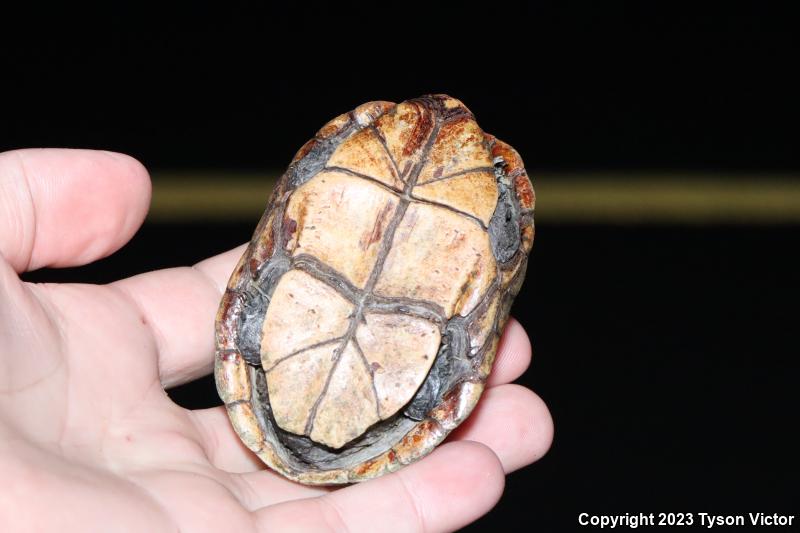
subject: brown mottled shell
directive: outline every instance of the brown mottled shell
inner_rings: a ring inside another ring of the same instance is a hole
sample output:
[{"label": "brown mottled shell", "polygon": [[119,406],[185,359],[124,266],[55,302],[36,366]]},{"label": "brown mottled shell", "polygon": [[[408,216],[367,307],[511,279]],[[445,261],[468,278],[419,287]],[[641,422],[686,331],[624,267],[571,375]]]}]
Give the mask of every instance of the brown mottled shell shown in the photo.
[{"label": "brown mottled shell", "polygon": [[349,483],[382,475],[426,455],[468,416],[481,395],[512,300],[520,288],[533,238],[534,192],[519,156],[511,147],[482,132],[470,111],[459,101],[441,94],[398,103],[370,102],[329,122],[299,151],[279,183],[248,248],[233,273],[218,314],[215,371],[217,387],[239,436],[265,463],[290,479],[311,484]]}]

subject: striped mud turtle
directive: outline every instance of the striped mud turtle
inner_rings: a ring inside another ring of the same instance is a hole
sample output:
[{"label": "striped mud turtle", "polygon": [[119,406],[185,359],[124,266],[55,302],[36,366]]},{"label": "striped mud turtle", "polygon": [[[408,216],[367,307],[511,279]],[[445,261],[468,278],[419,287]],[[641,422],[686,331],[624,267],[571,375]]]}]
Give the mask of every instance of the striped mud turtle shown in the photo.
[{"label": "striped mud turtle", "polygon": [[268,465],[290,479],[309,484],[336,484],[365,480],[397,469],[427,454],[469,415],[482,393],[513,298],[521,287],[533,238],[534,193],[519,155],[508,145],[483,132],[462,102],[444,95],[431,95],[400,103],[370,102],[329,122],[298,153],[277,184],[268,207],[229,282],[217,316],[215,372],[217,387],[238,436]]}]

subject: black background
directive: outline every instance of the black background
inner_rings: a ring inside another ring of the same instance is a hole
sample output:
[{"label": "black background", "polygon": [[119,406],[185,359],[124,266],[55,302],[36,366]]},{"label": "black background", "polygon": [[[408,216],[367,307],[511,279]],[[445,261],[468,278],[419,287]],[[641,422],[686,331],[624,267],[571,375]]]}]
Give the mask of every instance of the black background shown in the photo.
[{"label": "black background", "polygon": [[[155,11],[123,6],[7,13],[0,41],[3,64],[0,149],[34,146],[109,148],[134,155],[153,171],[174,169],[279,170],[323,122],[369,99],[401,100],[428,92],[446,92],[465,101],[485,128],[519,149],[530,172],[628,170],[633,178],[646,179],[648,171],[722,171],[755,179],[774,172],[798,175],[797,19],[785,3],[707,4],[571,2],[505,5],[495,1],[478,7],[399,4],[348,10],[338,6],[270,9],[248,5],[208,8],[188,5]],[[798,468],[797,227],[793,225],[657,225],[571,224],[539,223],[528,278],[513,311],[534,339],[534,366],[518,381],[533,388],[549,403],[557,426],[553,448],[541,462],[509,476],[505,499],[472,529],[485,531],[503,525],[513,530],[568,531],[577,528],[577,513],[700,512],[796,512]],[[194,262],[247,240],[254,223],[150,223],[117,255],[86,268],[36,274],[30,278],[107,281],[144,270]],[[211,379],[171,392],[184,405],[208,406],[218,403]]]}]

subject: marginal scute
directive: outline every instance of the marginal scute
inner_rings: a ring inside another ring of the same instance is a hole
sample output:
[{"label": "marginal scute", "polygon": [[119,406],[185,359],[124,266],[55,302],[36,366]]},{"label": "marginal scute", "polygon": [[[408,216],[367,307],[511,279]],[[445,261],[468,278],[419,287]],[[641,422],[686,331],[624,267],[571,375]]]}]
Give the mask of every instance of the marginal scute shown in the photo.
[{"label": "marginal scute", "polygon": [[354,117],[359,125],[364,126],[371,124],[379,117],[395,106],[394,103],[386,101],[372,101],[358,106],[353,112]]},{"label": "marginal scute", "polygon": [[522,247],[527,255],[532,248],[535,233],[535,229],[532,223],[523,226],[521,232],[521,239]]},{"label": "marginal scute", "polygon": [[296,227],[288,249],[295,256],[306,254],[314,257],[343,275],[356,287],[363,287],[375,265],[381,241],[399,201],[397,196],[366,180],[340,172],[327,171],[320,173],[296,191],[290,200],[286,210],[285,220]]},{"label": "marginal scute", "polygon": [[296,153],[292,160],[292,164],[293,163],[307,156],[311,151],[315,147],[319,141],[313,137],[303,145]]},{"label": "marginal scute", "polygon": [[513,182],[521,209],[533,210],[535,206],[535,194],[531,185],[530,181],[525,173],[523,172],[515,176],[514,181]]},{"label": "marginal scute", "polygon": [[249,400],[251,393],[250,381],[247,377],[247,365],[239,353],[234,351],[223,353],[215,359],[215,379],[218,393],[225,404],[240,401]]},{"label": "marginal scute", "polygon": [[432,419],[436,420],[441,427],[448,431],[452,430],[465,420],[470,413],[471,409],[477,402],[484,389],[483,383],[477,383],[473,381],[465,381],[456,386],[443,400],[439,406],[432,410],[430,415]]},{"label": "marginal scute", "polygon": [[479,377],[484,380],[487,379],[492,370],[494,361],[495,361],[497,348],[499,344],[500,335],[492,330],[490,333],[491,336],[489,340],[490,344],[487,349],[484,357],[478,370]]},{"label": "marginal scute", "polygon": [[384,453],[372,459],[366,461],[356,466],[353,470],[353,475],[351,481],[376,477],[392,471],[393,460],[397,457],[393,451],[388,453]]},{"label": "marginal scute", "polygon": [[510,262],[503,266],[500,272],[501,280],[501,286],[506,287],[513,287],[515,281],[520,284],[524,277],[524,271],[527,266],[527,261],[524,254],[517,254]]},{"label": "marginal scute", "polygon": [[[248,262],[251,255],[249,248],[239,259],[231,275],[228,286],[224,292],[216,316],[216,324],[223,327],[217,327],[215,338],[218,350],[230,351],[236,349],[238,341],[234,324],[238,321],[242,310],[239,289],[246,281],[245,275],[248,270]],[[266,217],[262,217],[259,225],[263,224]]]},{"label": "marginal scute", "polygon": [[526,173],[522,159],[516,150],[508,144],[493,137],[489,136],[492,146],[492,158],[500,158],[504,161],[506,174],[513,180],[512,184],[515,190],[520,209],[527,210],[533,210],[535,207],[535,194],[531,182]]},{"label": "marginal scute", "polygon": [[257,272],[260,267],[271,257],[274,251],[274,244],[273,229],[274,215],[270,215],[260,224],[262,227],[261,231],[257,232],[252,244],[252,251],[248,263],[248,267],[251,274]]},{"label": "marginal scute", "polygon": [[291,270],[281,278],[275,289],[263,323],[261,354],[262,364],[265,369],[269,369],[284,357],[292,353],[344,335],[348,328],[348,319],[353,308],[352,304],[345,299],[329,286],[303,271]]},{"label": "marginal scute", "polygon": [[419,459],[427,453],[447,435],[442,427],[436,420],[428,418],[422,421],[417,425],[407,434],[402,439],[398,444],[393,447],[397,462],[403,464],[408,464]]},{"label": "marginal scute", "polygon": [[468,336],[470,340],[470,353],[475,354],[483,347],[487,340],[489,335],[493,334],[495,321],[499,305],[499,299],[495,297],[491,299],[486,304],[479,307],[476,311],[476,315],[472,321],[468,324],[467,329]]},{"label": "marginal scute", "polygon": [[348,113],[345,113],[338,116],[327,123],[317,132],[316,139],[324,139],[332,137],[344,129],[351,119]]},{"label": "marginal scute", "polygon": [[260,428],[255,415],[249,402],[236,402],[226,405],[229,416],[237,433],[244,443],[252,450],[257,451],[263,449],[264,435]]},{"label": "marginal scute", "polygon": [[465,112],[470,113],[469,109],[459,100],[455,98],[451,97],[447,95],[440,95],[443,99],[443,105],[447,110],[460,108],[464,110]]},{"label": "marginal scute", "polygon": [[[242,312],[242,308],[239,293],[227,288],[224,294],[217,314],[216,321],[219,326],[216,335],[216,348],[219,354],[226,353],[237,348],[238,339],[237,330],[234,326],[240,318]],[[242,272],[241,271],[237,269],[234,274]]]},{"label": "marginal scute", "polygon": [[376,293],[383,296],[399,296],[430,301],[443,307],[448,318],[457,312],[465,316],[475,307],[494,277],[495,263],[489,244],[487,233],[474,222],[461,215],[439,207],[412,203],[409,207],[394,236],[394,240],[375,289]]}]

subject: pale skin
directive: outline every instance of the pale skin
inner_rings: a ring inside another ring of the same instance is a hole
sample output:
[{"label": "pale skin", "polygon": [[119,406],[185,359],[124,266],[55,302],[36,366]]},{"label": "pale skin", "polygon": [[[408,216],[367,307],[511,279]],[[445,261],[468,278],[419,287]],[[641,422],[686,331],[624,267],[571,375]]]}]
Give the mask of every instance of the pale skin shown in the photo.
[{"label": "pale skin", "polygon": [[187,267],[149,272],[107,285],[35,284],[20,281],[19,274],[40,268],[83,265],[113,253],[130,239],[142,222],[150,201],[150,180],[143,166],[128,156],[96,150],[17,150],[0,154],[0,480],[0,521],[3,531],[272,531],[449,531],[471,523],[491,509],[503,492],[504,475],[540,459],[550,446],[553,432],[552,418],[542,400],[530,390],[511,383],[530,365],[531,347],[523,328],[513,318],[506,327],[486,393],[470,419],[430,456],[399,471],[371,481],[338,489],[301,486],[274,474],[239,442],[222,407],[191,411],[172,403],[164,389],[205,375],[212,371],[214,316],[228,278],[243,246]]}]

